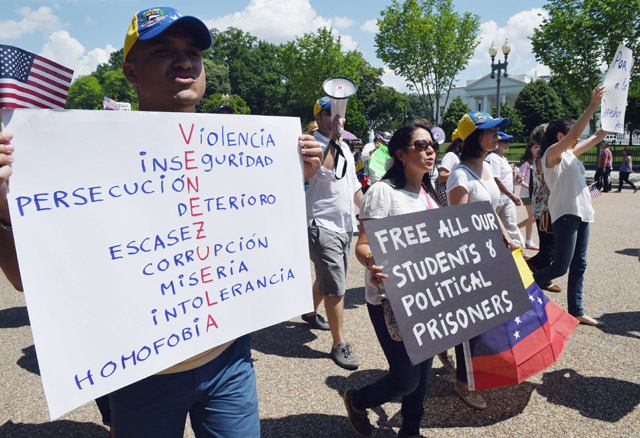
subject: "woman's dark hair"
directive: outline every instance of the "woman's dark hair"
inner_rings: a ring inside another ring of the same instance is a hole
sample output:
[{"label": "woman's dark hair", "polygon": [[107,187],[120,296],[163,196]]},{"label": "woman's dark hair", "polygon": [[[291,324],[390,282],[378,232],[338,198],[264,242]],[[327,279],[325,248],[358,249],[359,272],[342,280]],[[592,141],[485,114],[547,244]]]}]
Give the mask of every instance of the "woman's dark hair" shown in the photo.
[{"label": "woman's dark hair", "polygon": [[[389,154],[393,159],[393,164],[386,173],[383,178],[393,187],[397,189],[402,189],[406,184],[406,180],[404,172],[404,166],[402,161],[397,158],[397,151],[405,149],[410,145],[413,134],[416,129],[424,129],[433,137],[431,130],[428,126],[420,123],[412,123],[412,124],[399,128],[392,136],[388,144]],[[437,194],[431,183],[431,172],[426,172],[422,181],[422,185],[425,189],[437,203],[439,203]]]},{"label": "woman's dark hair", "polygon": [[520,164],[525,164],[523,163],[527,162],[532,165],[534,158],[532,150],[533,147],[536,143],[529,141],[527,145],[524,153],[521,159]]},{"label": "woman's dark hair", "polygon": [[461,161],[474,158],[478,158],[482,157],[486,152],[481,147],[480,143],[484,130],[477,129],[469,135],[463,142],[462,150],[460,156]]},{"label": "woman's dark hair", "polygon": [[549,122],[546,130],[542,139],[541,148],[539,155],[542,156],[546,151],[549,147],[558,142],[558,133],[567,134],[576,121],[575,119],[565,117],[565,118],[556,119]]},{"label": "woman's dark hair", "polygon": [[625,155],[632,156],[632,151],[630,147],[626,146],[625,146],[623,150],[624,154]]},{"label": "woman's dark hair", "polygon": [[453,152],[458,155],[459,155],[462,142],[461,138],[457,138],[457,139],[451,142],[444,152],[444,154],[451,152]]}]

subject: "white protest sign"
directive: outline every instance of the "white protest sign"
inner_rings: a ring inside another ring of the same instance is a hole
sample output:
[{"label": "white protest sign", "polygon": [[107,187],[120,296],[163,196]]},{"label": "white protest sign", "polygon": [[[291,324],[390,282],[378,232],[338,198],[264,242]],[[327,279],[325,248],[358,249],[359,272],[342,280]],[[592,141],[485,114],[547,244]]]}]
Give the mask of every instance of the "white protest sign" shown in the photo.
[{"label": "white protest sign", "polygon": [[13,136],[16,150],[9,202],[28,308],[43,384],[52,420],[90,400],[165,369],[188,358],[240,336],[312,310],[302,166],[296,149],[300,126],[297,118],[202,114],[99,111],[3,110],[2,117]]},{"label": "white protest sign", "polygon": [[611,132],[624,133],[624,120],[626,109],[630,78],[634,60],[633,55],[631,50],[620,44],[617,49],[613,60],[605,76],[604,83],[606,87],[605,93],[601,105],[601,123],[602,129]]}]

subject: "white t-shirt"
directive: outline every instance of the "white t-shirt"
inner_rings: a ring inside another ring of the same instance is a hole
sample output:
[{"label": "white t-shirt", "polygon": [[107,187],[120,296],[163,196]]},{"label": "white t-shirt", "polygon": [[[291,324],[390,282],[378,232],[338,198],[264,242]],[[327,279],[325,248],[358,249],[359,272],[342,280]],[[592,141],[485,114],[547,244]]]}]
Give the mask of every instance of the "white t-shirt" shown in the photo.
[{"label": "white t-shirt", "polygon": [[[513,176],[512,169],[506,158],[494,152],[487,155],[485,159],[491,166],[494,176],[497,176],[503,183],[510,192],[513,192],[514,185],[513,184]],[[506,195],[500,192],[499,202],[498,205],[504,205],[512,201],[506,196]]]},{"label": "white t-shirt", "polygon": [[456,165],[459,164],[460,160],[457,154],[453,152],[447,152],[442,159],[440,164],[440,168],[443,168],[451,172]]},{"label": "white t-shirt", "polygon": [[[347,167],[345,176],[338,180],[333,169],[329,170],[321,166],[314,176],[309,179],[309,186],[305,193],[306,197],[307,217],[309,227],[315,218],[317,225],[339,233],[354,232],[357,228],[355,217],[354,195],[360,188],[360,184],[356,176],[353,156],[347,145],[342,141],[341,148],[345,158]],[[315,139],[322,144],[323,153],[329,143],[329,139],[325,137],[316,130],[314,134]],[[341,171],[343,159],[339,159],[338,175]]]},{"label": "white t-shirt", "polygon": [[[436,201],[423,190],[418,194],[401,189],[392,188],[387,182],[383,181],[372,185],[365,195],[361,204],[360,213],[360,219],[377,219],[427,210],[431,208],[438,208]],[[371,272],[367,269],[365,272],[365,288],[366,300],[369,304],[376,305],[382,304],[378,293],[384,293],[384,287],[377,288],[370,284]]]},{"label": "white t-shirt", "polygon": [[567,214],[574,215],[580,217],[583,222],[594,222],[594,212],[588,188],[585,178],[585,169],[583,165],[574,154],[572,150],[567,150],[562,153],[560,163],[554,167],[548,168],[546,164],[546,151],[542,158],[542,166],[545,180],[550,191],[548,203],[549,207],[549,212],[552,222]]},{"label": "white t-shirt", "polygon": [[483,166],[489,176],[488,180],[483,179],[481,183],[478,179],[479,175],[474,176],[468,168],[460,164],[455,167],[451,173],[447,181],[447,193],[459,186],[464,187],[469,195],[469,202],[489,201],[494,211],[498,205],[500,194],[499,189],[495,181],[491,166],[487,163],[483,161]]}]

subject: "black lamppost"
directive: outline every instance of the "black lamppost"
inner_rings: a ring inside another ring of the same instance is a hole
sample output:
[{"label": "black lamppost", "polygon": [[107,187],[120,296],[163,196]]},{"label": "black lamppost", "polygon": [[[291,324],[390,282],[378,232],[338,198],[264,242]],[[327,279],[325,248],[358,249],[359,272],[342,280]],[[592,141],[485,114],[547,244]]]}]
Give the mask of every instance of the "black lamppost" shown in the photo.
[{"label": "black lamppost", "polygon": [[496,107],[496,117],[500,117],[500,90],[501,72],[504,70],[503,74],[505,78],[508,76],[507,71],[507,62],[508,54],[510,53],[511,47],[507,39],[502,47],[502,51],[504,55],[504,62],[495,63],[495,57],[498,50],[492,41],[491,47],[489,49],[489,53],[491,57],[491,78],[494,79],[495,77],[495,73],[497,70],[497,84]]}]

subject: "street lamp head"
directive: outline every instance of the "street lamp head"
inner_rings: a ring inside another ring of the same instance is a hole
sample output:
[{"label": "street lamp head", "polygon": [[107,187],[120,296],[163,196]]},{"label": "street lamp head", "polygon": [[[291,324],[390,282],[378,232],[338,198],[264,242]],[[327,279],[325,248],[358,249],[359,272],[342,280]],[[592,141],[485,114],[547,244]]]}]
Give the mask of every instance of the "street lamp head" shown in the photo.
[{"label": "street lamp head", "polygon": [[492,41],[491,45],[489,49],[489,54],[492,58],[496,56],[498,50],[493,41]]},{"label": "street lamp head", "polygon": [[509,54],[511,49],[511,46],[507,39],[505,42],[503,46],[502,47],[502,51],[505,56]]}]

